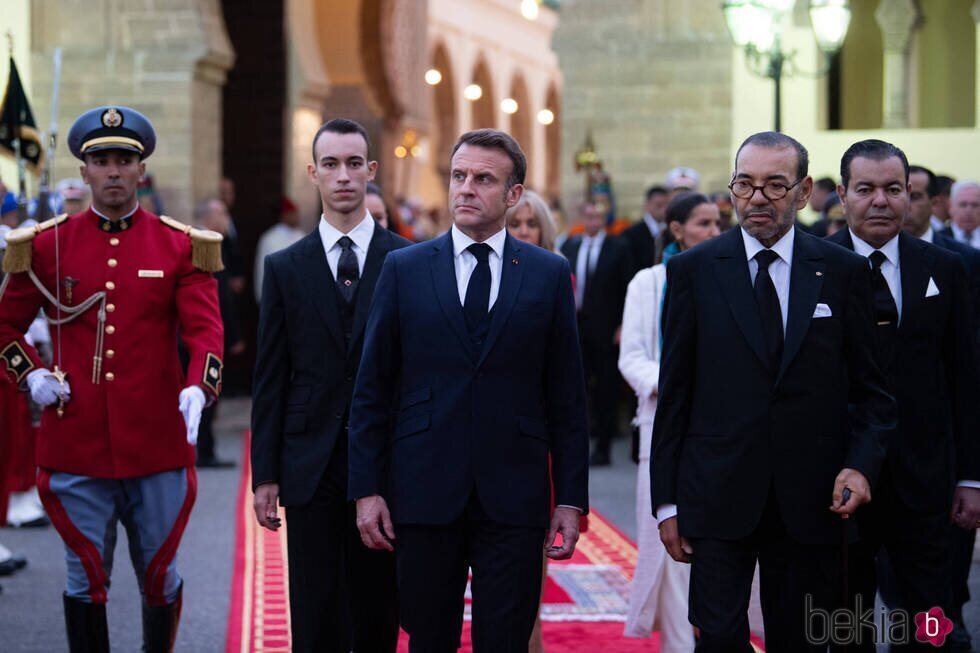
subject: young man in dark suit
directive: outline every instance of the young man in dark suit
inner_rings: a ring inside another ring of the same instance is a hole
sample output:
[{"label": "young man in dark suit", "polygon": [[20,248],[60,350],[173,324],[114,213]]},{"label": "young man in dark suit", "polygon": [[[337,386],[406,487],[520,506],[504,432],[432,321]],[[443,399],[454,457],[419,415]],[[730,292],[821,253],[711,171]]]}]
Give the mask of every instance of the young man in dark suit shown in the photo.
[{"label": "young man in dark suit", "polygon": [[662,253],[662,246],[659,252],[656,243],[657,236],[666,229],[666,209],[669,202],[669,192],[664,186],[651,186],[646,193],[643,217],[633,225],[623,231],[621,237],[629,243],[634,266],[637,271],[659,263],[658,255]]},{"label": "young man in dark suit", "polygon": [[605,231],[605,219],[599,206],[587,201],[579,208],[580,218],[585,229],[583,235],[570,239],[563,244],[561,250],[573,267],[575,278],[575,303],[577,310],[579,334],[587,384],[591,437],[596,440],[589,464],[602,466],[610,464],[610,446],[618,430],[619,399],[622,381],[618,369],[619,338],[626,290],[635,271],[628,243],[621,238],[608,235]]},{"label": "young man in dark suit", "polygon": [[375,285],[386,254],[410,243],[376,224],[364,204],[366,183],[374,177],[377,162],[369,160],[368,135],[358,123],[337,118],[322,125],[313,140],[313,163],[307,166],[310,180],[319,190],[324,211],[316,230],[288,248],[266,257],[253,394],[251,459],[256,518],[262,527],[278,530],[277,503],[286,507],[292,640],[294,651],[395,651],[398,626],[393,555],[364,548],[355,525],[354,508],[346,496],[348,460],[347,423],[355,376],[361,356],[364,329]]},{"label": "young man in dark suit", "polygon": [[[851,565],[853,579],[865,607],[873,606],[876,587],[873,558],[882,547],[886,550],[895,576],[897,606],[914,615],[938,606],[948,611],[951,604],[951,572],[946,529],[951,519],[958,527],[973,530],[980,516],[980,444],[976,403],[978,389],[972,297],[962,258],[951,251],[931,245],[902,231],[909,209],[909,166],[903,151],[889,143],[872,139],[853,143],[841,159],[841,183],[838,188],[849,227],[828,239],[867,258],[872,268],[876,330],[882,366],[892,385],[898,406],[898,427],[890,442],[873,503],[857,512],[861,539]],[[861,648],[873,652],[875,643],[866,632]]]},{"label": "young man in dark suit", "polygon": [[894,424],[894,404],[874,357],[870,271],[864,259],[794,228],[796,213],[806,205],[813,180],[807,175],[808,154],[801,144],[782,133],[764,132],[749,137],[738,150],[730,190],[741,227],[669,259],[663,350],[651,464],[651,492],[665,548],[674,559],[692,562],[690,619],[700,630],[698,652],[750,653],[747,611],[754,569],[759,564],[767,652],[775,653],[823,650],[806,640],[805,607],[834,609],[841,519],[869,500],[884,453],[885,437]]},{"label": "young man in dark suit", "polygon": [[370,314],[351,413],[350,497],[357,500],[357,518],[363,541],[373,548],[396,551],[401,617],[413,652],[447,653],[457,650],[462,624],[467,571],[472,567],[473,641],[476,653],[526,653],[540,595],[542,546],[550,558],[567,559],[574,551],[580,515],[587,510],[587,441],[582,364],[578,349],[570,267],[564,258],[513,239],[505,231],[505,213],[522,195],[526,162],[518,144],[506,133],[487,129],[463,133],[452,152],[448,202],[455,222],[446,235],[393,253],[385,261]]}]

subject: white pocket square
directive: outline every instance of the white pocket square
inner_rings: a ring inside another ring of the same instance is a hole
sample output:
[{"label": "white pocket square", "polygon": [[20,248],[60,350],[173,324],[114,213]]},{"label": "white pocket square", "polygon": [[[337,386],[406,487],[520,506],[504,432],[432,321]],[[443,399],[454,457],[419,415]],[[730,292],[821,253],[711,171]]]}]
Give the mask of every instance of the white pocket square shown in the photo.
[{"label": "white pocket square", "polygon": [[926,298],[937,296],[940,294],[938,287],[932,277],[930,277],[925,295]]},{"label": "white pocket square", "polygon": [[832,312],[830,308],[827,304],[823,303],[818,303],[815,308],[812,318],[814,319],[819,318],[830,317],[832,316]]}]

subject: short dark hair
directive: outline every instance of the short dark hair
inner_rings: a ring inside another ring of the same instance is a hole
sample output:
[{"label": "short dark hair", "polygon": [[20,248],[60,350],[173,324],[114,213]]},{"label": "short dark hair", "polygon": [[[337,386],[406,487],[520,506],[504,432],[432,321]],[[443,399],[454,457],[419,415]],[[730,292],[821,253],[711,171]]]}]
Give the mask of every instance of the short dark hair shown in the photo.
[{"label": "short dark hair", "polygon": [[486,128],[466,132],[459,137],[450,154],[450,161],[461,146],[465,144],[492,149],[502,150],[510,159],[512,163],[512,170],[506,182],[507,190],[515,185],[524,183],[527,169],[526,158],[517,141],[511,135],[499,130]]},{"label": "short dark hair", "polygon": [[675,196],[670,202],[666,211],[666,223],[678,222],[684,224],[688,219],[695,208],[703,204],[713,204],[709,198],[703,194],[696,192],[682,192]]},{"label": "short dark hair", "polygon": [[645,196],[645,200],[649,201],[653,195],[668,195],[669,191],[664,186],[660,185],[656,185],[649,187],[646,191]]},{"label": "short dark hair", "polygon": [[923,166],[917,165],[909,165],[909,173],[919,173],[926,174],[928,178],[927,187],[926,189],[927,195],[930,199],[937,195],[938,185],[936,175],[929,169]]},{"label": "short dark hair", "polygon": [[831,193],[836,190],[836,182],[832,178],[828,177],[823,177],[814,181],[814,187]]},{"label": "short dark hair", "polygon": [[850,165],[854,158],[865,158],[877,161],[883,161],[889,158],[896,157],[902,162],[905,174],[905,181],[908,182],[909,172],[910,167],[905,153],[895,145],[878,139],[866,139],[852,144],[845,152],[841,159],[840,167],[841,185],[847,190],[850,178]]},{"label": "short dark hair", "polygon": [[766,148],[791,148],[795,150],[797,155],[797,178],[802,179],[808,175],[808,150],[797,140],[780,132],[766,131],[753,134],[744,140],[737,150],[735,158],[735,166],[737,170],[737,160],[743,148],[749,145],[755,145]]},{"label": "short dark hair", "polygon": [[936,175],[936,195],[950,195],[952,187],[955,182],[954,178],[944,175]]},{"label": "short dark hair", "polygon": [[366,195],[375,195],[383,198],[384,196],[381,188],[375,183],[369,181],[366,185]]},{"label": "short dark hair", "polygon": [[368,156],[370,153],[370,141],[367,132],[363,126],[355,121],[343,118],[335,118],[321,125],[313,138],[311,150],[314,164],[316,163],[316,157],[315,148],[318,140],[321,135],[326,132],[341,134],[360,134],[364,139]]}]

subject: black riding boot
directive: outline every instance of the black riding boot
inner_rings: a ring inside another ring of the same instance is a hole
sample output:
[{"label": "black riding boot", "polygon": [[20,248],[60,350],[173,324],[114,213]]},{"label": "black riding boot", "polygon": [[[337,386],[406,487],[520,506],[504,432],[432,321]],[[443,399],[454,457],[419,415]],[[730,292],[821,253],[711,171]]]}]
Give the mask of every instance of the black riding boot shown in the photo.
[{"label": "black riding boot", "polygon": [[106,606],[102,604],[88,603],[64,595],[63,600],[66,627],[70,653],[108,653],[110,649],[106,615]]},{"label": "black riding boot", "polygon": [[172,653],[177,635],[182,603],[182,585],[174,602],[163,606],[148,606],[144,600],[142,610],[143,632],[144,641],[143,651],[147,653]]}]

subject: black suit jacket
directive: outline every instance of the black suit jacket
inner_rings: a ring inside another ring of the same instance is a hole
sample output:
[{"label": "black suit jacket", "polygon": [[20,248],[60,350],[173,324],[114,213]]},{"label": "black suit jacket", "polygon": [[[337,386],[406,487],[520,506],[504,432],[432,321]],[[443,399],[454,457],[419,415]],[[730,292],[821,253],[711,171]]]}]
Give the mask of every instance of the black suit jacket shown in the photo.
[{"label": "black suit jacket", "polygon": [[[977,312],[980,307],[980,250],[956,240],[952,237],[939,232],[934,231],[933,244],[941,248],[957,253],[961,258],[965,266],[969,279],[973,301],[974,318],[980,318]],[[978,345],[980,345],[980,323],[978,323]]]},{"label": "black suit jacket", "polygon": [[[905,505],[917,511],[939,512],[950,508],[954,486],[957,480],[980,480],[980,445],[977,407],[978,393],[974,324],[971,299],[964,265],[959,256],[902,232],[899,237],[899,263],[901,282],[902,308],[893,353],[881,363],[895,394],[898,407],[898,425],[889,445],[887,462],[895,488]],[[844,228],[827,239],[849,249],[854,249],[850,231]],[[926,298],[931,278],[939,293]]]},{"label": "black suit jacket", "polygon": [[[788,317],[781,365],[775,381],[768,369],[761,322],[754,296],[740,227],[669,259],[663,349],[651,463],[652,505],[677,504],[679,532],[688,537],[739,539],[751,533],[760,520],[772,486],[789,535],[804,544],[831,544],[840,540],[840,517],[829,511],[834,481],[841,468],[856,468],[874,484],[885,452],[885,439],[895,420],[895,405],[874,357],[870,271],[865,259],[797,230],[791,267]],[[829,307],[830,316],[813,318],[818,303]]]},{"label": "black suit jacket", "polygon": [[[613,347],[613,334],[621,323],[627,287],[635,271],[628,243],[622,238],[606,235],[599,253],[594,271],[586,284],[582,307],[578,314],[581,337],[585,344]],[[575,237],[564,243],[561,250],[569,261],[573,274],[577,268],[577,258],[582,242],[582,237]],[[582,279],[576,279],[576,283],[583,283]]]},{"label": "black suit jacket", "polygon": [[[651,234],[650,229],[645,220],[641,218],[638,222],[623,231],[620,236],[630,245],[631,257],[635,271],[655,265],[656,248],[655,237]],[[661,227],[665,229],[666,225]]]},{"label": "black suit jacket", "polygon": [[[388,255],[378,283],[366,331],[363,360],[358,375],[351,414],[349,498],[383,494],[396,524],[449,524],[460,516],[474,491],[489,518],[499,524],[546,528],[550,516],[549,457],[556,504],[588,509],[588,438],[586,425],[584,375],[578,345],[569,264],[560,256],[506,236],[500,285],[487,336],[478,348],[472,341],[464,317],[455,274],[451,233]],[[378,461],[390,452],[390,470],[384,470]],[[394,429],[390,423],[391,410],[398,411]]]},{"label": "black suit jacket", "polygon": [[346,437],[346,419],[362,348],[364,328],[377,279],[387,253],[411,243],[376,224],[358,286],[350,347],[347,346],[338,307],[338,294],[317,229],[286,249],[266,257],[253,387],[251,456],[253,489],[264,482],[278,482],[281,505],[305,505],[312,497],[339,439]]}]

